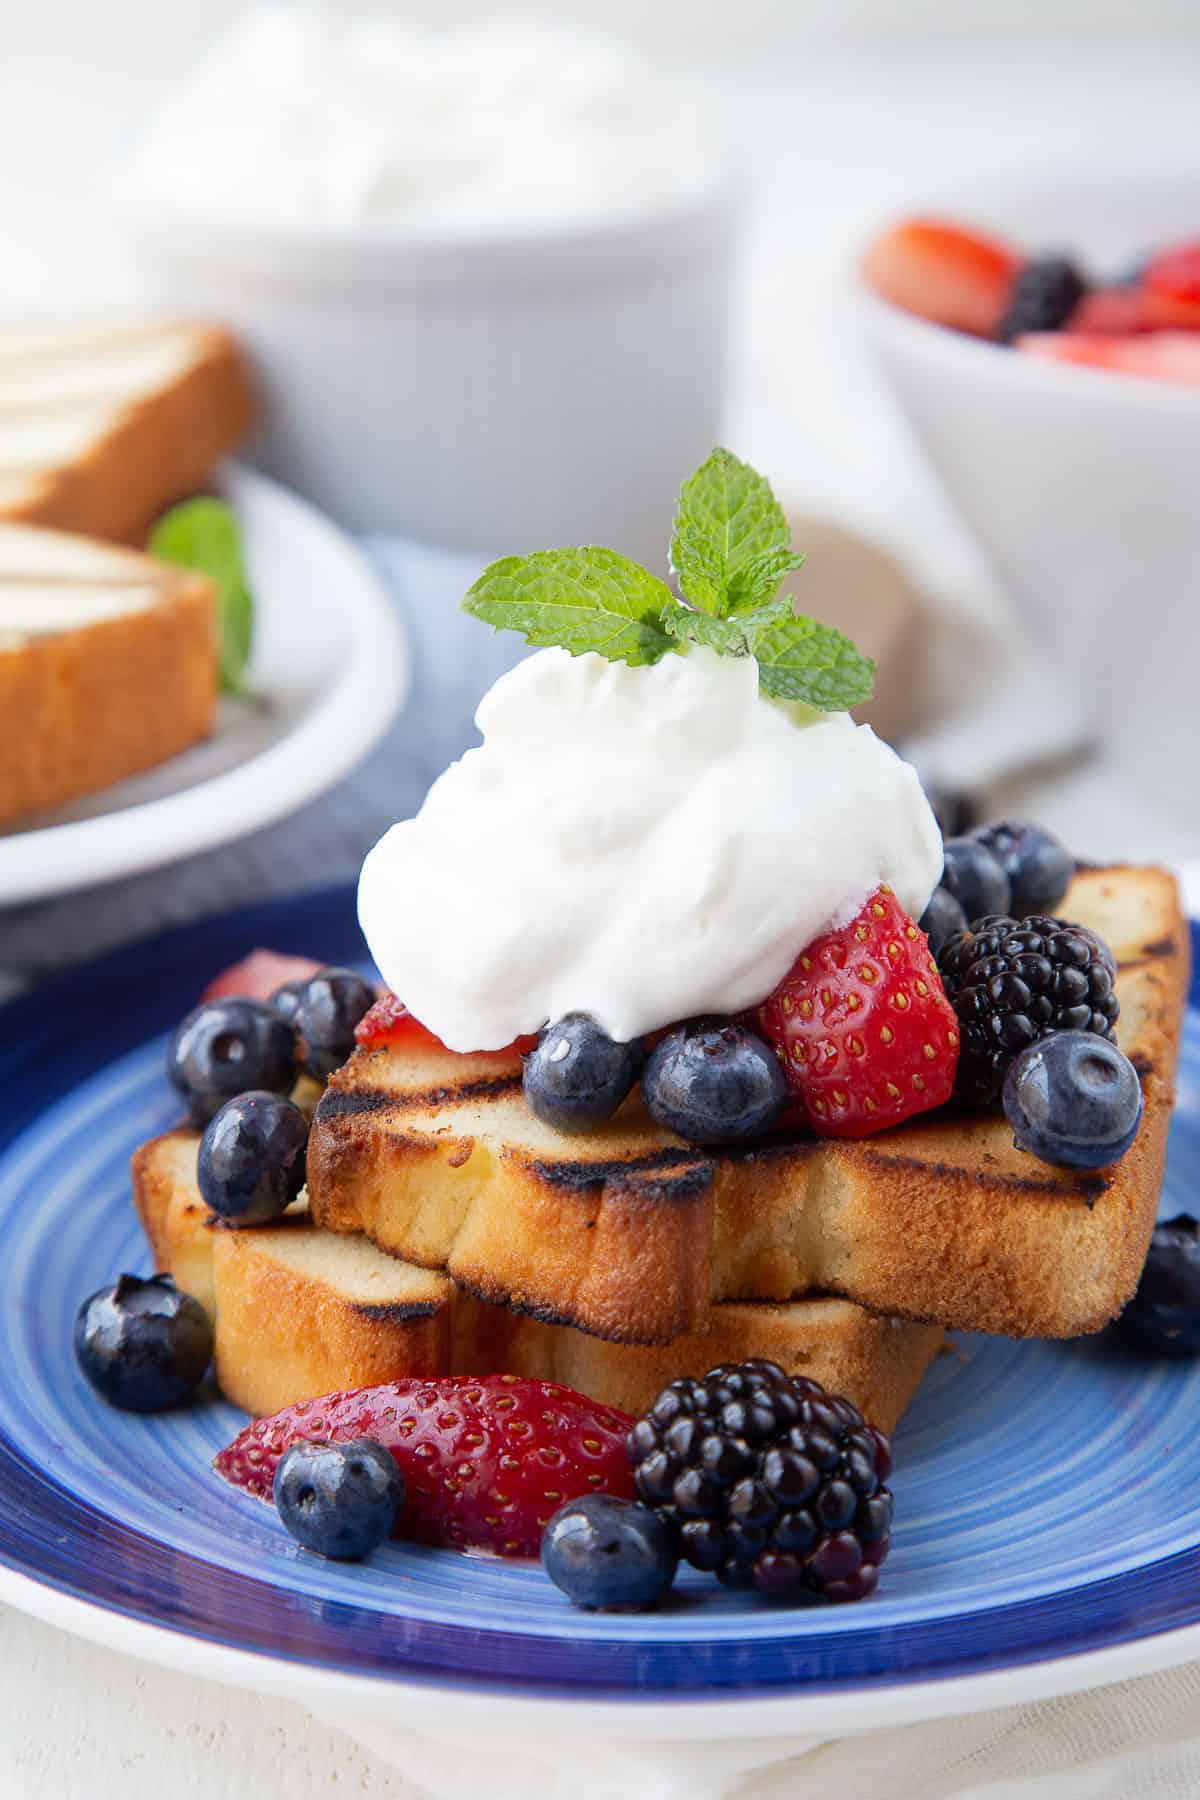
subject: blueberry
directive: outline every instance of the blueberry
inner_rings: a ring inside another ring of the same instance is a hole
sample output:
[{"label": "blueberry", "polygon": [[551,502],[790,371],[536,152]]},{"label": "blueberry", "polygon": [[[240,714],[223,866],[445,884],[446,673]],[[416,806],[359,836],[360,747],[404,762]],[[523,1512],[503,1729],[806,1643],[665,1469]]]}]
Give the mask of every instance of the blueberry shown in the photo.
[{"label": "blueberry", "polygon": [[265,1091],[253,1091],[229,1100],[207,1125],[198,1150],[197,1182],[207,1207],[228,1224],[239,1227],[261,1224],[281,1216],[304,1186],[308,1120],[290,1100]]},{"label": "blueberry", "polygon": [[1120,1333],[1138,1347],[1155,1354],[1182,1357],[1200,1355],[1200,1230],[1195,1219],[1185,1213],[1155,1227],[1143,1273],[1136,1294],[1116,1323]]},{"label": "blueberry", "polygon": [[960,902],[969,924],[983,916],[1008,914],[1010,907],[1010,892],[1008,879],[995,855],[974,837],[948,838],[944,844],[944,866],[941,884]]},{"label": "blueberry", "polygon": [[944,944],[967,929],[967,920],[961,904],[944,886],[935,888],[927,906],[919,921],[919,928],[928,935],[931,952],[936,956]]},{"label": "blueberry", "polygon": [[294,1027],[296,1022],[304,991],[308,984],[308,978],[301,978],[283,984],[270,995],[269,1004]]},{"label": "blueberry", "polygon": [[1071,1168],[1093,1169],[1106,1167],[1124,1155],[1135,1138],[1144,1105],[1137,1073],[1128,1058],[1110,1041],[1089,1031],[1056,1031],[1027,1046],[1012,1062],[1004,1079],[1003,1106],[1019,1147],[1050,1163]]},{"label": "blueberry", "polygon": [[185,1018],[172,1035],[167,1052],[167,1076],[188,1103],[191,1118],[197,1126],[204,1127],[228,1099],[255,1088],[286,1095],[295,1083],[297,1068],[297,1044],[293,1029],[270,1004],[253,999],[231,998],[201,1004]]},{"label": "blueberry", "polygon": [[642,1041],[620,1042],[610,1038],[588,1014],[573,1013],[544,1028],[533,1051],[525,1058],[523,1084],[526,1101],[536,1116],[564,1134],[584,1133],[608,1119],[627,1097],[645,1062]]},{"label": "blueberry", "polygon": [[321,970],[304,984],[294,1021],[302,1041],[302,1058],[305,1071],[318,1080],[325,1080],[347,1061],[355,1047],[354,1029],[375,1002],[376,993],[368,982],[350,969],[328,967]]},{"label": "blueberry", "polygon": [[978,815],[968,795],[960,791],[949,789],[930,783],[923,783],[925,794],[944,839],[964,834]]},{"label": "blueberry", "polygon": [[1000,821],[979,828],[971,834],[974,841],[981,843],[996,857],[1009,881],[1012,910],[1018,915],[1033,913],[1053,913],[1066,892],[1075,874],[1075,860],[1056,838],[1037,825],[1023,822]]},{"label": "blueberry", "polygon": [[404,1478],[386,1447],[371,1438],[341,1443],[303,1442],[293,1443],[278,1461],[273,1482],[273,1496],[282,1523],[304,1548],[338,1560],[360,1560],[390,1537],[406,1498]]},{"label": "blueberry", "polygon": [[643,1079],[643,1093],[649,1114],[661,1125],[696,1145],[733,1144],[759,1137],[778,1116],[789,1099],[789,1091],[777,1054],[760,1038],[736,1022],[704,1018],[675,1028],[661,1040],[650,1055]]},{"label": "blueberry", "polygon": [[97,1291],[81,1305],[75,1320],[74,1345],[79,1366],[90,1383],[110,1404],[130,1412],[151,1413],[167,1410],[189,1397],[203,1378],[213,1354],[213,1332],[208,1316],[195,1298],[178,1290],[169,1274],[142,1278],[126,1273],[113,1286]]},{"label": "blueberry", "polygon": [[566,1503],[555,1512],[543,1531],[540,1559],[547,1574],[575,1605],[590,1610],[644,1610],[655,1606],[671,1585],[677,1569],[678,1552],[672,1530],[657,1513],[639,1503],[602,1494],[590,1494]]}]

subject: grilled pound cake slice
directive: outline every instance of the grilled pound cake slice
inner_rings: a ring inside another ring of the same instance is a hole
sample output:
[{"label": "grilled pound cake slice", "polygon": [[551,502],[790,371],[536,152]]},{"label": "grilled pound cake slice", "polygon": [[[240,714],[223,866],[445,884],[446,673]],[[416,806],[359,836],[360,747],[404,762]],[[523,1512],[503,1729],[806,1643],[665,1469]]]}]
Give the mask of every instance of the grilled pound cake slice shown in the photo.
[{"label": "grilled pound cake slice", "polygon": [[1059,910],[1102,934],[1119,959],[1120,1041],[1141,1073],[1147,1106],[1136,1144],[1119,1165],[1091,1175],[1058,1170],[1016,1150],[1005,1118],[947,1111],[858,1142],[779,1139],[751,1153],[711,1154],[692,1149],[651,1123],[636,1092],[608,1125],[584,1138],[565,1139],[535,1119],[523,1102],[519,1060],[500,1056],[462,1058],[397,1046],[360,1050],[335,1074],[315,1116],[309,1150],[309,1201],[318,1223],[337,1231],[363,1231],[384,1250],[447,1273],[482,1298],[626,1342],[655,1343],[697,1328],[712,1301],[782,1301],[811,1290],[835,1292],[882,1314],[1016,1336],[1068,1337],[1100,1329],[1130,1298],[1144,1259],[1160,1189],[1188,967],[1187,931],[1173,876],[1155,868],[1116,867],[1081,872]]},{"label": "grilled pound cake slice", "polygon": [[216,711],[218,645],[215,590],[205,576],[165,566],[134,552],[83,537],[0,523],[0,825],[61,805],[153,766],[209,734]]},{"label": "grilled pound cake slice", "polygon": [[216,1315],[216,1379],[228,1399],[257,1415],[334,1390],[414,1375],[510,1373],[558,1382],[636,1414],[673,1378],[753,1356],[766,1356],[851,1398],[879,1428],[891,1431],[944,1342],[941,1330],[877,1317],[841,1299],[810,1298],[783,1305],[730,1304],[711,1307],[697,1330],[668,1344],[644,1347],[616,1344],[480,1302],[437,1273],[414,1267],[376,1250],[365,1238],[320,1231],[300,1206],[275,1225],[228,1231],[211,1224],[195,1181],[198,1134],[184,1129],[146,1143],[133,1157],[134,1199],[156,1263]]},{"label": "grilled pound cake slice", "polygon": [[139,544],[164,507],[202,487],[218,460],[240,441],[253,422],[255,408],[249,369],[234,338],[218,326],[187,320],[148,320],[121,324],[0,327],[0,520],[41,525]]}]

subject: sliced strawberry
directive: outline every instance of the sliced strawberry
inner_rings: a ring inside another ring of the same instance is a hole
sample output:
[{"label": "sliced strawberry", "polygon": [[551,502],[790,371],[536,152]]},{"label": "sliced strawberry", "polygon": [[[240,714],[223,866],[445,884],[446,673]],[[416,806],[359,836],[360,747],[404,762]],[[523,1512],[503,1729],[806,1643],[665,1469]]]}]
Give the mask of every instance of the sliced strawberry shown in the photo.
[{"label": "sliced strawberry", "polygon": [[206,1001],[233,996],[267,1000],[285,983],[307,979],[324,965],[310,958],[282,954],[261,948],[253,951],[239,962],[225,969],[209,983],[200,998]]},{"label": "sliced strawberry", "polygon": [[939,219],[912,218],[888,229],[869,247],[863,262],[863,275],[875,290],[895,305],[931,321],[985,337],[994,336],[1005,311],[1011,285],[1022,259],[1005,244]]},{"label": "sliced strawberry", "polygon": [[387,1044],[409,1043],[442,1048],[441,1040],[420,1023],[404,1004],[392,993],[386,991],[366,1013],[355,1029],[355,1038],[358,1045],[372,1048]]},{"label": "sliced strawberry", "polygon": [[593,1491],[632,1498],[634,1489],[625,1438],[633,1419],[559,1385],[507,1375],[488,1376],[409,1379],[306,1400],[249,1425],[216,1457],[213,1467],[223,1478],[259,1498],[270,1500],[275,1468],[284,1450],[297,1441],[347,1442],[367,1435],[387,1446],[405,1477],[407,1496],[396,1534],[422,1543],[486,1549],[503,1556],[537,1556],[543,1525],[562,1502]]},{"label": "sliced strawberry", "polygon": [[1153,327],[1166,330],[1200,331],[1200,240],[1167,249],[1152,260],[1143,277],[1144,301],[1146,316]]},{"label": "sliced strawberry", "polygon": [[1200,334],[1176,331],[1154,331],[1123,338],[1057,332],[1029,334],[1016,339],[1016,348],[1032,356],[1191,386],[1200,385]]},{"label": "sliced strawberry", "polygon": [[1150,329],[1143,292],[1139,287],[1128,286],[1093,290],[1083,296],[1063,328],[1067,333],[1087,335],[1130,336]]},{"label": "sliced strawberry", "polygon": [[760,1028],[777,1049],[789,1081],[814,1129],[825,1136],[861,1138],[946,1102],[952,1093],[959,1049],[958,1023],[922,932],[903,911],[889,887],[881,886],[850,924],[811,943],[759,1011]]},{"label": "sliced strawberry", "polygon": [[[386,992],[361,1020],[355,1031],[356,1040],[360,1047],[374,1048],[409,1044],[415,1047],[431,1047],[446,1051],[446,1045],[425,1027],[394,994]],[[537,1043],[536,1035],[520,1037],[500,1051],[488,1053],[498,1055],[527,1054]]]}]

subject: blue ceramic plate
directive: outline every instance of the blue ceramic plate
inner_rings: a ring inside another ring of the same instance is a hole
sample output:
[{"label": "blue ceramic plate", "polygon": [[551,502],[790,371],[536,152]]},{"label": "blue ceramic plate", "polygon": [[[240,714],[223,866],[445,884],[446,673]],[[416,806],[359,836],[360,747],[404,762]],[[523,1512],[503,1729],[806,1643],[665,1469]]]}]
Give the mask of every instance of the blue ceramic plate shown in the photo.
[{"label": "blue ceramic plate", "polygon": [[[1106,1338],[1056,1346],[964,1337],[931,1371],[897,1438],[895,1542],[878,1597],[862,1607],[796,1612],[768,1609],[687,1572],[667,1610],[638,1618],[575,1613],[536,1569],[393,1545],[361,1567],[329,1565],[299,1552],[270,1512],[212,1477],[211,1456],[240,1426],[243,1416],[216,1398],[151,1421],[111,1411],[93,1398],[72,1361],[71,1326],[79,1299],[123,1269],[150,1266],[129,1202],[127,1158],[139,1141],[170,1124],[176,1111],[162,1075],[163,1037],[214,971],[261,942],[342,962],[362,960],[350,890],[340,889],[190,927],[100,962],[0,1011],[0,1313],[6,1328],[0,1367],[0,1594],[99,1635],[137,1649],[136,1626],[182,1635],[174,1641],[270,1659],[280,1687],[284,1664],[335,1683],[347,1674],[464,1693],[633,1703],[811,1697],[831,1711],[852,1695],[1054,1663],[1200,1625],[1200,1367],[1137,1360]],[[1200,1016],[1193,991],[1163,1211],[1195,1210],[1200,1174]]]}]

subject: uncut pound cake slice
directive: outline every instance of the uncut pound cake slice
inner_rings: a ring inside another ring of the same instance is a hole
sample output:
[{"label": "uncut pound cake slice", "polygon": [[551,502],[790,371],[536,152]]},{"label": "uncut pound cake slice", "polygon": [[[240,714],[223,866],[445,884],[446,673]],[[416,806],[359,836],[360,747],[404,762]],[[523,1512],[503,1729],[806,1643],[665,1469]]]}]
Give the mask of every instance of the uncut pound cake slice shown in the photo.
[{"label": "uncut pound cake slice", "polygon": [[0,522],[0,825],[50,810],[151,768],[207,736],[213,728],[217,704],[218,646],[215,590],[207,578],[94,539]]},{"label": "uncut pound cake slice", "polygon": [[44,526],[140,544],[153,521],[167,506],[203,487],[217,461],[237,445],[253,422],[255,407],[249,368],[234,338],[220,327],[192,320],[152,319],[110,323],[0,327],[0,521]]},{"label": "uncut pound cake slice", "polygon": [[635,1091],[613,1119],[585,1137],[565,1138],[535,1118],[524,1101],[517,1055],[458,1056],[418,1042],[359,1049],[333,1078],[312,1122],[308,1172],[309,1201],[316,1223],[335,1232],[363,1232],[381,1249],[447,1275],[485,1301],[629,1344],[655,1344],[701,1328],[714,1301],[782,1302],[815,1290],[839,1294],[882,1315],[1017,1336],[1068,1337],[1101,1329],[1132,1295],[1145,1255],[1159,1197],[1188,970],[1188,937],[1174,879],[1166,870],[1122,866],[1081,871],[1056,912],[1098,932],[1116,953],[1121,1014],[1116,1035],[1141,1077],[1146,1111],[1134,1145],[1118,1164],[1093,1174],[1054,1168],[1016,1149],[1005,1117],[946,1109],[859,1141],[781,1139],[742,1153],[698,1151],[653,1124]]},{"label": "uncut pound cake slice", "polygon": [[301,1399],[415,1375],[508,1373],[557,1382],[629,1413],[641,1413],[664,1386],[680,1375],[700,1375],[719,1363],[764,1356],[849,1398],[884,1432],[893,1429],[943,1342],[941,1330],[879,1317],[842,1300],[820,1297],[780,1305],[734,1304],[709,1307],[697,1329],[660,1346],[620,1345],[479,1302],[445,1277],[381,1253],[364,1238],[317,1229],[301,1205],[278,1224],[234,1230],[211,1223],[195,1181],[198,1134],[182,1129],[151,1141],[133,1157],[134,1199],[157,1265],[216,1316],[216,1379],[227,1399],[259,1416]]}]

